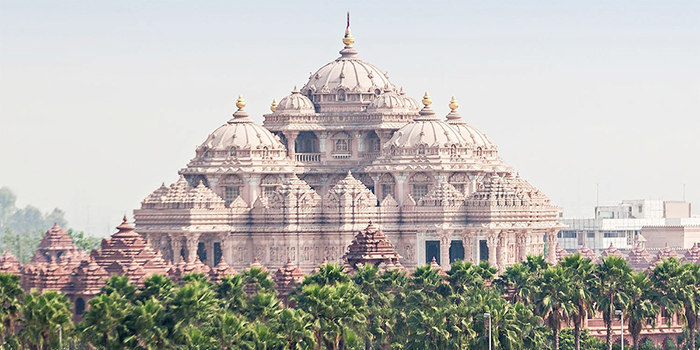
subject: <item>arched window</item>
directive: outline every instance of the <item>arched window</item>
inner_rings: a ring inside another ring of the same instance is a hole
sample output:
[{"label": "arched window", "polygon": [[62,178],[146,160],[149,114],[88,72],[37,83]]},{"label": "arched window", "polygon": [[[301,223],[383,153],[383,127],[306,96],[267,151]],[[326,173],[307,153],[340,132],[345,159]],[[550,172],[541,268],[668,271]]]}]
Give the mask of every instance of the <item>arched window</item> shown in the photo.
[{"label": "arched window", "polygon": [[266,159],[270,158],[268,146],[264,146],[262,152],[262,158]]},{"label": "arched window", "polygon": [[189,182],[190,186],[195,187],[197,187],[201,182],[204,186],[209,187],[209,183],[204,175],[194,175],[189,178]]},{"label": "arched window", "polygon": [[268,174],[263,177],[260,185],[262,189],[262,195],[267,198],[272,198],[275,192],[282,182],[278,175]]},{"label": "arched window", "polygon": [[344,101],[346,100],[346,96],[345,91],[346,90],[340,89],[337,91],[337,95],[338,101]]},{"label": "arched window", "polygon": [[416,173],[410,178],[411,189],[411,193],[414,200],[417,201],[423,197],[429,192],[432,181],[431,177],[424,173]]},{"label": "arched window", "polygon": [[225,202],[226,206],[230,205],[241,193],[241,189],[243,185],[243,180],[237,175],[232,174],[225,177],[221,180],[220,185],[223,189],[223,195]]},{"label": "arched window", "polygon": [[350,154],[351,152],[351,139],[350,135],[344,132],[339,132],[334,134],[332,138],[333,144],[333,153]]},{"label": "arched window", "polygon": [[476,150],[476,155],[477,157],[481,157],[483,154],[482,148],[480,147],[479,146]]},{"label": "arched window", "polygon": [[418,146],[418,154],[420,155],[424,155],[425,153],[425,148],[426,148],[425,144],[421,144],[419,145]]},{"label": "arched window", "polygon": [[394,194],[395,184],[395,180],[394,176],[389,173],[384,173],[386,174],[382,174],[379,181],[381,186],[381,199],[382,201],[388,194],[395,198],[395,192]]},{"label": "arched window", "polygon": [[234,157],[234,158],[238,156],[238,149],[234,147],[232,147],[229,151],[229,155],[230,157]]},{"label": "arched window", "polygon": [[457,153],[457,146],[453,144],[453,145],[450,146],[449,154],[452,156],[456,155]]},{"label": "arched window", "polygon": [[471,182],[468,177],[467,174],[463,173],[454,173],[449,177],[448,181],[453,187],[462,193],[466,195],[466,190],[470,187],[467,185],[471,184]]}]

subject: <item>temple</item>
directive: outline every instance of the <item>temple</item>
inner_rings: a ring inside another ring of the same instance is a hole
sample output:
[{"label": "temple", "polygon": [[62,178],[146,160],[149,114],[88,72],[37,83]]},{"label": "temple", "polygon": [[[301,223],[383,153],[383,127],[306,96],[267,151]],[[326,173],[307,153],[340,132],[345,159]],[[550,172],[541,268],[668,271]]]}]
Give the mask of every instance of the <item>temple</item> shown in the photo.
[{"label": "temple", "polygon": [[451,112],[441,117],[432,109],[433,99],[427,92],[419,103],[394,85],[386,72],[359,57],[351,31],[347,27],[339,57],[315,71],[301,88],[294,87],[289,95],[273,101],[262,125],[255,123],[248,114],[244,98],[239,96],[233,116],[205,138],[195,151],[195,157],[179,173],[179,180],[168,186],[162,185],[144,199],[140,208],[134,211],[136,226],[169,263],[179,265],[199,261],[211,268],[223,262],[240,272],[254,259],[273,269],[283,267],[288,260],[307,273],[326,260],[339,263],[356,235],[371,221],[392,244],[396,253],[389,263],[411,269],[434,260],[446,270],[452,261],[463,259],[473,261],[487,260],[501,270],[531,255],[545,255],[549,261],[556,261],[557,232],[562,226],[557,221],[558,208],[543,194],[505,163],[496,145],[458,113],[459,103],[455,97],[444,99]]}]

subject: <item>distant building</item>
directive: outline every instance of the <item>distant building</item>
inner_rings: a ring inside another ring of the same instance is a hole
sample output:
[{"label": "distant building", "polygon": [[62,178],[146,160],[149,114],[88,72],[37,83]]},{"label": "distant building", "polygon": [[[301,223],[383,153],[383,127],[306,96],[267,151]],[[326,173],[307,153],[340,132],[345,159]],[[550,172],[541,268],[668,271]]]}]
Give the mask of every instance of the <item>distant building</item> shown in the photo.
[{"label": "distant building", "polygon": [[[646,245],[650,250],[663,248],[666,242],[663,233],[654,233],[660,231],[651,227],[682,227],[696,225],[700,225],[700,218],[691,218],[691,204],[683,201],[643,200],[624,200],[614,205],[604,205],[595,207],[595,218],[560,218],[560,222],[569,226],[558,233],[558,240],[561,247],[568,250],[577,250],[584,244],[598,254],[611,245],[619,249],[628,250],[634,248],[638,236],[642,231],[643,227],[650,227],[644,231],[643,236],[648,240]],[[693,246],[694,241],[685,239],[696,239],[692,233],[685,234],[685,229],[664,229],[663,232],[669,232],[669,237],[673,236],[675,242],[682,238],[684,250]],[[680,242],[677,247],[681,247]]]}]

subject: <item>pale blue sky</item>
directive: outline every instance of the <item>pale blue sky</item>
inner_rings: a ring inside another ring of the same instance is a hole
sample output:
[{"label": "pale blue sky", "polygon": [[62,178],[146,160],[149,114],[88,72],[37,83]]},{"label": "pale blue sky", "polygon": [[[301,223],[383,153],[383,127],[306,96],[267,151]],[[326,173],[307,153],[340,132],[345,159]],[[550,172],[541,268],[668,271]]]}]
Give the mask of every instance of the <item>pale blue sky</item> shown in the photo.
[{"label": "pale blue sky", "polygon": [[46,211],[58,206],[66,211],[70,226],[100,235],[110,234],[124,212],[128,214],[163,181],[171,184],[208,134],[231,117],[237,95],[244,94],[249,112],[260,122],[273,97],[279,99],[307,81],[309,73],[339,56],[346,11],[351,11],[353,32],[360,57],[388,72],[392,82],[417,99],[429,90],[438,114],[446,115],[451,95],[458,97],[461,114],[499,146],[500,155],[574,217],[591,214],[596,200],[595,183],[600,183],[600,202],[645,198],[681,199],[683,182],[696,214],[700,209],[700,1],[689,1],[300,1],[296,2],[170,1],[0,1],[0,186],[12,187],[22,204],[31,203]]}]

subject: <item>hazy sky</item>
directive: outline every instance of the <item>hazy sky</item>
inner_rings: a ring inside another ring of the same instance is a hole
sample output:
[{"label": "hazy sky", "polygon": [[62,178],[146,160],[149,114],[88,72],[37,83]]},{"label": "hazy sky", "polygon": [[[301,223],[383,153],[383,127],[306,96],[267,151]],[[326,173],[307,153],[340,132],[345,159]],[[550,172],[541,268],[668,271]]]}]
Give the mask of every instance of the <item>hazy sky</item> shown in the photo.
[{"label": "hazy sky", "polygon": [[125,212],[128,216],[162,181],[171,184],[209,133],[229,119],[239,93],[244,95],[253,118],[260,123],[274,97],[278,100],[306,82],[311,72],[339,56],[346,12],[351,11],[353,32],[360,57],[388,72],[392,82],[417,99],[429,90],[438,114],[447,115],[450,96],[459,98],[461,114],[497,144],[502,157],[571,216],[592,215],[598,182],[601,202],[646,198],[678,200],[686,183],[686,196],[698,214],[700,202],[700,1],[368,1],[279,1],[0,1],[0,186],[9,186],[18,196],[20,205],[33,204],[46,211],[58,206],[66,211],[70,226],[99,235],[111,234]]}]

